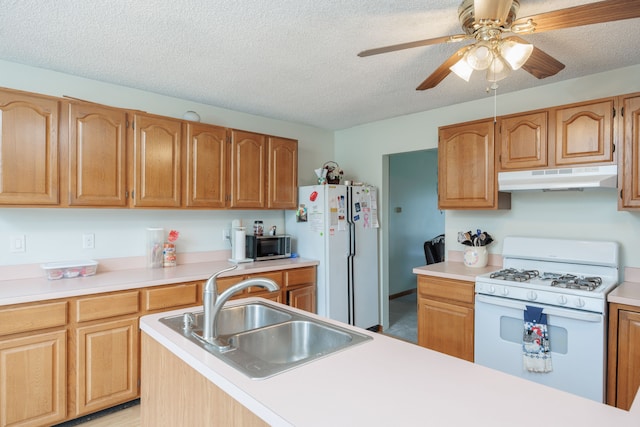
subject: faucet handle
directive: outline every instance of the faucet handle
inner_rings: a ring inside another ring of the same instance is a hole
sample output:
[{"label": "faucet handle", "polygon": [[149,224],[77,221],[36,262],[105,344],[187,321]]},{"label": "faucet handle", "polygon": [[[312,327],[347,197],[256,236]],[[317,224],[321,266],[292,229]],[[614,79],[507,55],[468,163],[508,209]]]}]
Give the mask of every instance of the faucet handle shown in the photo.
[{"label": "faucet handle", "polygon": [[195,321],[194,317],[192,313],[187,312],[183,314],[183,329],[188,332],[193,327],[191,326],[195,325]]}]

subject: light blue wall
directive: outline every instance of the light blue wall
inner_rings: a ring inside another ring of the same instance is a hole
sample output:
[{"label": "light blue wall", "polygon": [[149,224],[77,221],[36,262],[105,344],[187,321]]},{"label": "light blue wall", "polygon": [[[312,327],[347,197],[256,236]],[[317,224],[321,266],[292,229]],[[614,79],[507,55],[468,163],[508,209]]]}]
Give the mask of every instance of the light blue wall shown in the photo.
[{"label": "light blue wall", "polygon": [[[284,229],[284,211],[184,210],[80,209],[44,209],[0,208],[0,265],[26,264],[65,260],[95,258],[113,258],[145,255],[146,227],[163,227],[168,231],[176,228],[181,234],[176,246],[180,253],[230,249],[229,242],[222,239],[222,229],[230,228],[232,219],[239,218],[249,225],[256,219],[262,219],[266,226],[276,225],[280,231]],[[299,143],[299,185],[313,184],[315,175],[313,170],[334,157],[333,132],[304,125],[265,118],[138,90],[0,60],[0,87],[10,88],[60,97],[69,96],[116,107],[135,109],[170,117],[181,118],[186,111],[192,110],[198,112],[202,122],[251,131],[298,139]],[[10,253],[10,236],[26,235],[26,253]],[[95,249],[82,249],[82,233],[95,233]]]},{"label": "light blue wall", "polygon": [[437,150],[431,149],[414,152],[394,154],[389,156],[389,249],[389,268],[390,274],[389,295],[393,295],[416,287],[416,281],[412,269],[417,265],[425,265],[425,257],[423,249],[424,242],[443,233],[445,228],[444,212],[437,209]]}]

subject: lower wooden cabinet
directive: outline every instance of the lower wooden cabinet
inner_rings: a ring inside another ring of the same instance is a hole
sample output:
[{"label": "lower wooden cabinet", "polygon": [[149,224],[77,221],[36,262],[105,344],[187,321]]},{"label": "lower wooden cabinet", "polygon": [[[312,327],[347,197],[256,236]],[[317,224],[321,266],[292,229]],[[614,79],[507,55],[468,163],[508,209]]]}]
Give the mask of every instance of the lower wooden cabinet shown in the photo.
[{"label": "lower wooden cabinet", "polygon": [[640,386],[640,307],[627,306],[610,303],[609,328],[608,377],[607,388],[607,403],[625,410],[629,409]]},{"label": "lower wooden cabinet", "polygon": [[286,291],[287,295],[286,301],[288,305],[297,308],[310,312],[315,313],[316,311],[316,290],[314,285],[309,285],[307,286],[303,286],[292,289]]},{"label": "lower wooden cabinet", "polygon": [[474,358],[474,283],[470,282],[429,276],[418,276],[418,345],[473,362]]},{"label": "lower wooden cabinet", "polygon": [[42,426],[55,424],[66,419],[67,391],[66,349],[67,341],[67,330],[51,331],[16,338],[4,339],[0,338],[0,426]]},{"label": "lower wooden cabinet", "polygon": [[73,416],[79,416],[101,410],[136,398],[139,394],[138,381],[138,347],[139,339],[138,316],[125,319],[98,323],[76,328],[76,356],[75,412]]},{"label": "lower wooden cabinet", "polygon": [[[66,299],[29,303],[0,307],[0,427],[19,426],[49,426],[127,402],[140,396],[140,341],[139,318],[143,315],[187,307],[201,310],[203,281],[199,281],[81,296]],[[234,284],[251,277],[267,277],[277,282],[282,289],[269,293],[260,287],[249,288],[235,297],[261,297],[302,309],[315,312],[316,286],[316,267],[296,268],[222,278],[218,280],[218,292],[222,292]]]}]

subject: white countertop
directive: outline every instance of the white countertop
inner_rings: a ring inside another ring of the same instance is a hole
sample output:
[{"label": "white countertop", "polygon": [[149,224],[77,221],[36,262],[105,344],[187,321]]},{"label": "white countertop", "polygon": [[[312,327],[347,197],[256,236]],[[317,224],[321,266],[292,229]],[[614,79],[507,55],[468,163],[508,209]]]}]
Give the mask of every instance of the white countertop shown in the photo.
[{"label": "white countertop", "polygon": [[632,305],[630,306],[640,307],[640,282],[627,282],[625,281],[618,286],[609,293],[607,297],[607,301],[620,304]]},{"label": "white countertop", "polygon": [[[595,426],[638,427],[640,423],[640,398],[629,412],[522,379],[383,335],[357,329],[374,339],[265,380],[250,379],[159,322],[160,318],[189,311],[184,309],[141,317],[142,330],[268,423],[275,426],[493,426]],[[228,302],[234,305],[256,298]]]},{"label": "white countertop", "polygon": [[[214,273],[234,264],[226,261],[212,261],[184,264],[169,268],[159,268],[155,269],[141,268],[100,272],[100,267],[94,276],[55,280],[48,280],[44,277],[22,279],[0,280],[0,306],[21,303],[72,297],[82,295],[116,291],[185,282],[205,280]],[[239,264],[237,269],[220,276],[224,277],[317,265],[318,261],[301,258],[291,258],[278,260],[255,262]]]},{"label": "white countertop", "polygon": [[426,275],[452,279],[475,282],[476,275],[479,275],[492,272],[501,269],[501,266],[489,265],[481,268],[469,267],[465,266],[463,262],[449,261],[432,264],[414,268],[412,273],[420,275]]}]

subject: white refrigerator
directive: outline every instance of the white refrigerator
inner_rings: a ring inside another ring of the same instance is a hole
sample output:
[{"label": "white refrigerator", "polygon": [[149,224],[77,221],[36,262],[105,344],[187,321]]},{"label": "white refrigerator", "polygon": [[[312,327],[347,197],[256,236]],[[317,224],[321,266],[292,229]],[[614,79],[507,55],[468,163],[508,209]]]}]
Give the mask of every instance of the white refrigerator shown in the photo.
[{"label": "white refrigerator", "polygon": [[292,251],[303,257],[319,260],[317,279],[317,311],[319,315],[367,329],[380,326],[379,305],[378,256],[378,236],[379,226],[376,188],[369,186],[349,186],[328,184],[324,185],[305,186],[299,188],[298,208],[295,212],[286,211],[286,233],[292,236]]}]

